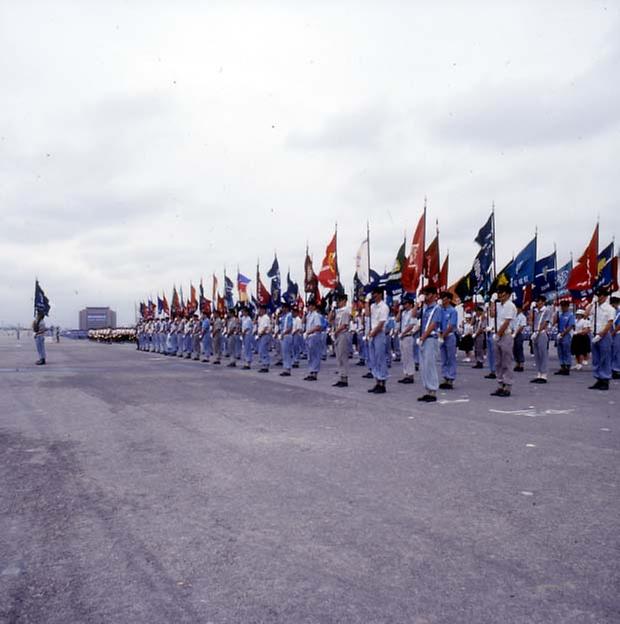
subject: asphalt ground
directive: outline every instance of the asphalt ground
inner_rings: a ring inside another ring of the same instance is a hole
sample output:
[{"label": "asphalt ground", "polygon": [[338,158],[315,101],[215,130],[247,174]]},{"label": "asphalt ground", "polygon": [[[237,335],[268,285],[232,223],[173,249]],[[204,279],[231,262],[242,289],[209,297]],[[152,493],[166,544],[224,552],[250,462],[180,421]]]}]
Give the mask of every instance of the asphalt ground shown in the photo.
[{"label": "asphalt ground", "polygon": [[593,379],[587,370],[551,379],[546,386],[530,384],[533,366],[518,376],[510,399],[490,397],[495,383],[461,362],[455,390],[440,393],[438,404],[419,404],[420,384],[398,385],[399,364],[393,366],[386,395],[368,395],[362,369],[353,366],[349,389],[331,388],[336,378],[334,359],[327,360],[316,383],[303,382],[303,365],[288,378],[226,368],[136,351],[133,346],[48,341],[48,366],[36,367],[33,339],[0,336],[0,622],[260,623],[552,623],[556,624],[620,622],[619,528],[620,384],[613,381],[608,392],[587,390]]}]

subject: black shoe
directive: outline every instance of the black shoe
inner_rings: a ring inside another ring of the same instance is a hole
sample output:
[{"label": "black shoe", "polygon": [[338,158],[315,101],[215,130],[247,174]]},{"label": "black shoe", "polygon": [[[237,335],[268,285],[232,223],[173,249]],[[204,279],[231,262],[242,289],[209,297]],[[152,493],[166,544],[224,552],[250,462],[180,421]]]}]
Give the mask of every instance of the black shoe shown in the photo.
[{"label": "black shoe", "polygon": [[232,362],[228,364],[227,367],[232,368],[232,367],[236,367],[236,363],[234,362]]},{"label": "black shoe", "polygon": [[283,362],[281,361],[277,361],[279,362],[276,362],[274,366],[278,367],[282,367],[283,366]]},{"label": "black shoe", "polygon": [[373,379],[374,377],[372,373],[370,372],[369,372],[362,376],[362,378],[370,379]]},{"label": "black shoe", "polygon": [[269,371],[269,369],[267,368],[261,368],[257,371],[260,373],[268,373]]},{"label": "black shoe", "polygon": [[454,388],[453,383],[452,381],[446,380],[446,381],[439,384],[439,388],[442,389],[450,389],[450,390]]},{"label": "black shoe", "polygon": [[284,371],[280,373],[280,376],[285,377],[291,376],[291,373],[287,371]]},{"label": "black shoe", "polygon": [[39,365],[44,365],[46,364],[45,359],[40,359],[34,364]]},{"label": "black shoe", "polygon": [[331,385],[334,387],[348,387],[348,382],[343,380],[339,380],[339,381]]},{"label": "black shoe", "polygon": [[246,365],[245,364],[242,368],[242,370],[250,370],[251,368],[250,366]]},{"label": "black shoe", "polygon": [[414,383],[414,379],[412,376],[408,376],[398,380],[398,383],[407,384],[412,384]]},{"label": "black shoe", "polygon": [[436,402],[437,399],[435,395],[426,394],[418,398],[418,401],[425,402]]},{"label": "black shoe", "polygon": [[608,390],[608,383],[606,380],[598,379],[597,380],[593,385],[589,387],[589,389],[606,390]]},{"label": "black shoe", "polygon": [[530,380],[531,383],[542,384],[546,384],[547,382],[547,380],[543,378],[537,378]]},{"label": "black shoe", "polygon": [[485,375],[485,378],[488,379],[495,379],[497,378],[495,373],[493,372],[492,372],[487,375]]},{"label": "black shoe", "polygon": [[365,361],[363,360],[359,360],[356,364],[356,366],[365,366]]},{"label": "black shoe", "polygon": [[497,396],[502,397],[506,396],[506,392],[503,388],[499,388],[495,391],[489,394],[492,396]]},{"label": "black shoe", "polygon": [[220,360],[217,360],[212,363],[215,365],[219,365],[221,364]]},{"label": "black shoe", "polygon": [[292,368],[299,368],[299,364],[298,363],[294,363],[293,365],[292,363]]},{"label": "black shoe", "polygon": [[483,364],[479,362],[478,362],[473,366],[471,367],[474,369],[481,369],[483,368]]},{"label": "black shoe", "polygon": [[315,381],[317,380],[317,376],[311,373],[304,378],[304,380],[309,381]]},{"label": "black shoe", "polygon": [[620,372],[618,371],[612,371],[612,379],[616,379],[614,380],[620,379]]},{"label": "black shoe", "polygon": [[372,391],[376,394],[381,394],[386,393],[386,388],[384,384],[381,384],[379,385]]},{"label": "black shoe", "polygon": [[513,371],[518,372],[524,372],[524,367],[519,365],[518,365],[514,367]]},{"label": "black shoe", "polygon": [[415,366],[415,370],[418,371],[419,371],[419,364],[416,363]]}]

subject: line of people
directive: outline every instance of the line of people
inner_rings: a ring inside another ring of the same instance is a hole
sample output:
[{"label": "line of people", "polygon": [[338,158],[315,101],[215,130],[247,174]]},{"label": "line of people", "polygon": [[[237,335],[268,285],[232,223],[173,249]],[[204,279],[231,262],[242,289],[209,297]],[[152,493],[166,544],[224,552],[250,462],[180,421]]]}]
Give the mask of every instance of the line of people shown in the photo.
[{"label": "line of people", "polygon": [[462,306],[454,306],[452,293],[426,286],[418,300],[405,293],[399,305],[387,306],[382,288],[375,288],[365,305],[352,309],[345,294],[337,295],[333,306],[329,310],[310,299],[304,312],[285,303],[274,315],[260,305],[255,319],[249,306],[227,312],[156,319],[140,322],[136,328],[137,349],[221,365],[225,357],[229,366],[249,370],[257,361],[259,373],[269,373],[273,363],[282,367],[281,376],[290,376],[303,360],[307,360],[307,382],[317,381],[322,362],[330,355],[337,359],[339,377],[333,386],[348,387],[350,374],[350,360],[358,355],[357,365],[369,369],[363,376],[376,382],[368,391],[377,394],[385,394],[389,368],[399,361],[402,366],[401,384],[413,384],[418,371],[424,388],[420,401],[435,402],[439,389],[453,390],[457,376],[457,352],[464,351],[466,361],[474,360],[473,368],[488,368],[487,378],[499,381],[493,396],[506,397],[511,396],[514,372],[524,372],[525,345],[530,344],[536,370],[532,383],[547,384],[549,344],[556,341],[560,366],[557,375],[569,375],[576,357],[576,368],[582,367],[591,348],[595,382],[591,389],[607,390],[610,379],[620,378],[620,299],[612,297],[609,304],[607,291],[598,291],[596,305],[574,313],[567,301],[558,306],[548,305],[545,296],[539,296],[528,316],[512,302],[510,287],[500,285],[495,303],[476,306],[473,312],[465,312]]}]

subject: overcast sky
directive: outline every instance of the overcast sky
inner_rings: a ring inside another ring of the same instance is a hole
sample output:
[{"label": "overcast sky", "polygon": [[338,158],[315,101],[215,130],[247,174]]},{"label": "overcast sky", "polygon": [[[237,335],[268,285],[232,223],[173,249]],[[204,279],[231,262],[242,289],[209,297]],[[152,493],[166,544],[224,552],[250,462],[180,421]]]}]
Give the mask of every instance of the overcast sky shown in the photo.
[{"label": "overcast sky", "polygon": [[257,257],[265,274],[276,250],[282,270],[301,282],[306,241],[317,265],[338,221],[340,266],[346,284],[352,278],[355,254],[370,220],[373,269],[382,270],[391,264],[406,231],[409,240],[427,195],[429,230],[439,220],[442,257],[449,247],[451,283],[469,268],[477,249],[472,239],[496,203],[498,266],[521,249],[539,229],[539,257],[551,252],[557,242],[560,263],[583,250],[600,216],[602,248],[620,228],[620,2],[514,2],[280,1],[50,1],[3,0],[0,13],[0,323],[30,322],[35,275],[53,304],[50,322],[76,328],[79,308],[107,304],[117,310],[120,323],[134,322],[134,302],[182,283],[185,292],[203,276],[210,292],[210,274],[241,271],[254,280]]}]

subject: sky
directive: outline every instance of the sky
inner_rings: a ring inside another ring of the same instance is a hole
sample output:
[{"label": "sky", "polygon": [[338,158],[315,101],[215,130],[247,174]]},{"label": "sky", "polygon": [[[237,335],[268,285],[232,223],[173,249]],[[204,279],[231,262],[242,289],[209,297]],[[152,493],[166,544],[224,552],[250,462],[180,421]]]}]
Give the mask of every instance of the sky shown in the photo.
[{"label": "sky", "polygon": [[254,282],[257,260],[264,276],[277,252],[281,270],[301,283],[306,244],[317,269],[337,222],[339,264],[345,286],[352,281],[356,253],[370,223],[371,265],[380,272],[391,265],[405,234],[409,241],[427,198],[428,241],[438,220],[442,259],[449,250],[451,283],[469,269],[478,248],[473,240],[495,203],[498,269],[538,233],[539,258],[557,247],[559,264],[582,253],[599,218],[601,248],[620,232],[620,2],[389,1],[176,1],[4,0],[0,10],[0,324],[30,323],[36,276],[53,304],[49,323],[77,328],[80,308],[111,305],[121,324],[133,323],[135,303],[182,285],[185,293],[203,277],[210,293],[211,274],[235,276],[237,267]]}]

